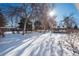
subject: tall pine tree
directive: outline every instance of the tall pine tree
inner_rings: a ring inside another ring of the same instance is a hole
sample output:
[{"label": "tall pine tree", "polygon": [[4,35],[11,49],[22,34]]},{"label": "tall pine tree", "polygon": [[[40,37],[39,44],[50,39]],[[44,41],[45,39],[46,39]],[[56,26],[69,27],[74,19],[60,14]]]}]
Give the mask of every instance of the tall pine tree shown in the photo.
[{"label": "tall pine tree", "polygon": [[[29,20],[27,20],[26,25],[26,31],[32,31],[32,22]],[[24,29],[24,25],[26,18],[22,17],[19,24],[19,28],[22,30]]]},{"label": "tall pine tree", "polygon": [[25,18],[23,17],[22,16],[19,24],[19,27],[22,31],[24,27]]},{"label": "tall pine tree", "polygon": [[0,11],[0,34],[3,38],[4,36],[4,30],[5,29],[1,28],[5,26],[5,20],[3,15]]},{"label": "tall pine tree", "polygon": [[5,20],[3,15],[0,11],[0,27],[4,27],[5,25]]}]

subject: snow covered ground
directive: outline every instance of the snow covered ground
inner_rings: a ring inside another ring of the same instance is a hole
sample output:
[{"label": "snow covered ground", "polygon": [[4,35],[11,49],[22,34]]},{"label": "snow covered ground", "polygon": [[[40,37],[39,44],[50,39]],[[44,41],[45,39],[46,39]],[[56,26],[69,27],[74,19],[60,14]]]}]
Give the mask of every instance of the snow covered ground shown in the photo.
[{"label": "snow covered ground", "polygon": [[28,33],[24,35],[20,34],[4,33],[7,35],[3,38],[0,38],[0,55],[3,56],[66,56],[79,55],[79,47],[78,49],[79,45],[79,40],[78,42],[79,38],[79,36],[78,38],[79,33],[77,34],[73,33],[72,34],[68,34],[60,33],[62,34],[58,33],[54,33],[48,32],[44,33],[34,32],[30,32],[32,33]]}]

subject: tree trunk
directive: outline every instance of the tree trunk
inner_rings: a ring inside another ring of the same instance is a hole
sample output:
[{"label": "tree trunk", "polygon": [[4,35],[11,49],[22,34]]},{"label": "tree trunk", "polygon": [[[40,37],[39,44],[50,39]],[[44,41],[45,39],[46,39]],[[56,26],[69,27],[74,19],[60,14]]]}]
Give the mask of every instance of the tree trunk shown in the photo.
[{"label": "tree trunk", "polygon": [[24,27],[22,35],[23,33],[23,36],[26,32],[26,26],[27,20],[25,19]]},{"label": "tree trunk", "polygon": [[11,17],[11,23],[12,33],[15,34],[13,27],[14,27],[13,24],[13,17]]},{"label": "tree trunk", "polygon": [[19,32],[19,28],[16,26],[18,24],[18,16],[16,16],[16,22],[15,20],[16,25],[15,25],[17,34],[21,33]]}]

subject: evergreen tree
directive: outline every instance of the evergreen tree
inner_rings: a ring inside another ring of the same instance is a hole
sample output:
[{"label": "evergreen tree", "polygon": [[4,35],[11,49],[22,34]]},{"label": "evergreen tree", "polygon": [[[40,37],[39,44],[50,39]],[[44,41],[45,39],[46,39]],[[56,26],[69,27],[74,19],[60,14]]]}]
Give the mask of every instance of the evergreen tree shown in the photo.
[{"label": "evergreen tree", "polygon": [[24,26],[25,18],[23,17],[22,16],[19,24],[19,28],[23,30]]},{"label": "evergreen tree", "polygon": [[[26,31],[32,31],[32,22],[29,20],[27,20],[26,25]],[[19,24],[19,27],[22,31],[24,29],[24,25],[25,21],[26,18],[22,17]]]},{"label": "evergreen tree", "polygon": [[4,29],[2,28],[1,27],[4,27],[5,25],[5,20],[3,14],[0,12],[0,35],[3,37],[4,37]]},{"label": "evergreen tree", "polygon": [[4,27],[5,25],[5,20],[3,15],[0,11],[0,27]]},{"label": "evergreen tree", "polygon": [[41,22],[37,20],[36,22],[35,20],[34,27],[35,25],[35,30],[40,29],[41,29]]},{"label": "evergreen tree", "polygon": [[28,31],[32,31],[32,22],[29,20],[27,20],[26,27],[27,32]]},{"label": "evergreen tree", "polygon": [[78,29],[77,24],[76,26],[75,24],[74,29]]}]

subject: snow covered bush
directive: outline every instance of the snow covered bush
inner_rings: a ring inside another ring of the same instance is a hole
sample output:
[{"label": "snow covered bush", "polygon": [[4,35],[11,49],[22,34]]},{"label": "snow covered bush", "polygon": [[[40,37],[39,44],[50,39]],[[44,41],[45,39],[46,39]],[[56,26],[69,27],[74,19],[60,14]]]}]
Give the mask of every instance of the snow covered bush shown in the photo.
[{"label": "snow covered bush", "polygon": [[[77,32],[73,33],[66,34],[66,37],[65,35],[61,41],[62,45],[64,49],[64,52],[66,52],[62,55],[79,55],[79,33],[75,33]],[[68,51],[69,51],[69,52],[68,53]]]}]

